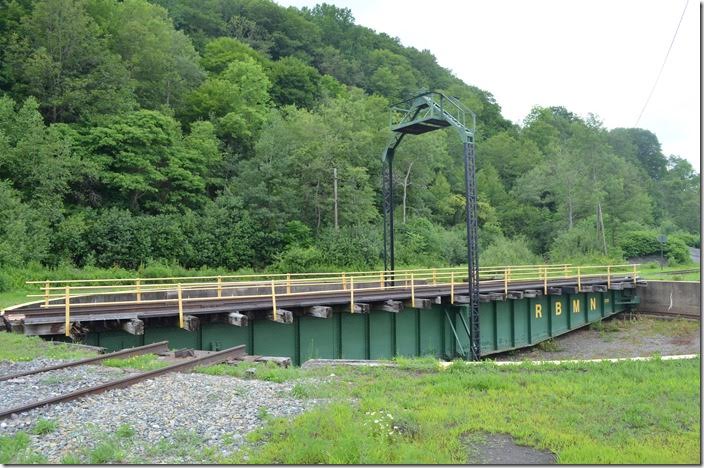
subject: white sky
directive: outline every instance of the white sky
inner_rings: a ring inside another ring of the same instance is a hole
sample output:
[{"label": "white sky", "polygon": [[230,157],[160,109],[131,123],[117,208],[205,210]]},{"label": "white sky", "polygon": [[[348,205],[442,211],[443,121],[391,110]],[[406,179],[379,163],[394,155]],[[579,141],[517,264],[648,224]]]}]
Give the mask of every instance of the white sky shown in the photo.
[{"label": "white sky", "polygon": [[[546,106],[561,105],[585,118],[588,112],[597,114],[607,128],[633,127],[656,78],[685,4],[687,0],[492,0],[324,0],[328,3],[351,9],[356,23],[401,39],[402,45],[431,50],[440,65],[451,70],[462,80],[492,93],[508,119],[519,124],[534,105]],[[674,154],[687,159],[700,171],[700,4],[693,0],[689,0],[684,18],[661,78],[638,126],[654,132],[659,138],[666,156]],[[311,7],[323,0],[276,0],[283,6]]]}]

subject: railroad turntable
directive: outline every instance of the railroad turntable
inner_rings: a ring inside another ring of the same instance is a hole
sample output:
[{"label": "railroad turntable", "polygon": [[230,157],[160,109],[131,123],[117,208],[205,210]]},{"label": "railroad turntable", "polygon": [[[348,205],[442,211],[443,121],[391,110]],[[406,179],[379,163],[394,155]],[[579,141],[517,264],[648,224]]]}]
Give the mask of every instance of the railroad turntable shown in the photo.
[{"label": "railroad turntable", "polygon": [[[3,321],[8,331],[100,346],[112,351],[168,340],[171,347],[215,351],[241,346],[248,354],[289,357],[297,366],[309,359],[383,359],[398,356],[435,356],[442,359],[471,358],[472,329],[469,325],[469,288],[465,268],[433,268],[427,269],[361,272],[241,275],[236,276],[45,281],[31,282],[38,287],[37,301],[10,307],[1,312]],[[479,272],[479,321],[481,356],[527,347],[629,309],[640,302],[635,288],[646,284],[638,275],[637,265],[579,266],[563,264],[481,268]]]}]

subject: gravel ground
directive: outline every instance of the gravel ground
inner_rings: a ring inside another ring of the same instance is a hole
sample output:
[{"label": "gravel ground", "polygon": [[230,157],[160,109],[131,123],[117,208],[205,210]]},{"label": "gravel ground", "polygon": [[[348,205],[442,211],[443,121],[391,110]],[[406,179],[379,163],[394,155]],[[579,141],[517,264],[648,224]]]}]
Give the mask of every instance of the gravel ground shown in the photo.
[{"label": "gravel ground", "polygon": [[[33,401],[37,401],[71,392],[80,388],[92,386],[120,378],[128,374],[122,369],[89,365],[84,365],[26,376],[0,382],[0,394],[2,398],[0,402],[0,409],[6,410]],[[18,363],[3,369],[5,371],[11,367],[9,372],[3,372],[3,375],[39,368],[58,363],[61,361],[38,359],[25,363]],[[0,431],[15,426],[22,427],[27,426],[30,422],[22,418],[17,418],[0,422]]]},{"label": "gravel ground", "polygon": [[701,353],[700,332],[700,323],[689,319],[675,319],[667,320],[644,316],[637,316],[633,319],[619,316],[603,321],[603,327],[595,326],[588,326],[553,339],[554,349],[548,351],[546,346],[536,346],[531,348],[495,355],[494,359],[502,361],[523,360],[546,360],[616,358],[647,356],[657,353],[664,356],[669,355],[692,354]]},{"label": "gravel ground", "polygon": [[51,366],[67,362],[66,360],[62,360],[42,358],[39,358],[31,361],[22,361],[18,362],[6,361],[0,361],[0,376],[4,376],[24,371],[34,370],[39,368]]},{"label": "gravel ground", "polygon": [[[57,431],[41,436],[32,436],[32,448],[47,457],[50,463],[60,461],[64,455],[84,453],[83,463],[87,462],[85,454],[107,437],[116,437],[115,432],[121,425],[127,425],[134,430],[124,461],[142,463],[195,463],[201,461],[199,454],[204,447],[215,447],[220,454],[227,455],[243,444],[245,435],[263,424],[268,417],[293,417],[318,402],[311,400],[300,400],[293,397],[291,391],[297,382],[277,383],[198,374],[170,374],[123,388],[75,401],[37,409],[8,422],[12,424],[4,428],[2,432],[11,433],[33,426],[38,418],[50,419],[59,422]],[[298,381],[302,385],[314,384]]]}]

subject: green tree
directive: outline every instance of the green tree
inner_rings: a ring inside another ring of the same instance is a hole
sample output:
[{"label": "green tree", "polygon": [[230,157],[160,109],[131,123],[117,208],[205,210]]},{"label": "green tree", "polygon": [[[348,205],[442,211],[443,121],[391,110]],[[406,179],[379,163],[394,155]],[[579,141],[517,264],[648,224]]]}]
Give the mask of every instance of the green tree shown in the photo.
[{"label": "green tree", "polygon": [[118,54],[128,69],[135,86],[135,94],[141,106],[150,109],[159,109],[163,106],[176,108],[182,104],[184,96],[201,82],[203,74],[198,63],[199,58],[189,38],[182,32],[176,30],[165,9],[142,0],[128,0],[121,2],[98,0],[92,0],[91,12],[101,27],[106,31],[107,44],[111,51]]},{"label": "green tree", "polygon": [[700,175],[696,173],[691,165],[687,160],[672,155],[668,160],[667,172],[659,183],[657,200],[658,210],[661,214],[661,219],[671,221],[681,228],[691,233],[700,233],[701,214],[700,193]]},{"label": "green tree", "polygon": [[85,2],[81,0],[46,0],[35,2],[31,15],[24,17],[17,35],[12,39],[8,49],[5,72],[10,80],[14,82],[13,93],[21,99],[29,95],[35,96],[40,104],[40,109],[49,122],[68,122],[85,119],[97,114],[109,114],[134,108],[133,81],[118,55],[110,50],[104,33],[86,11]]},{"label": "green tree", "polygon": [[21,267],[30,262],[42,262],[47,254],[49,244],[49,236],[48,223],[35,211],[21,201],[19,195],[8,182],[0,180],[0,212],[3,213],[4,222],[0,224],[0,266],[10,266]]},{"label": "green tree", "polygon": [[271,64],[271,70],[270,75],[272,83],[271,95],[275,102],[280,105],[293,105],[310,109],[314,107],[322,95],[321,84],[321,77],[319,73],[315,68],[308,65],[301,60],[295,57],[285,57]]},{"label": "green tree", "polygon": [[246,60],[248,58],[253,59],[263,66],[267,63],[264,57],[245,43],[229,37],[221,37],[211,41],[206,44],[201,62],[204,68],[209,72],[215,74],[221,73],[233,62]]},{"label": "green tree", "polygon": [[87,143],[93,159],[101,165],[101,180],[104,186],[105,197],[119,206],[127,207],[137,213],[144,210],[155,212],[174,210],[187,206],[195,207],[203,203],[206,180],[210,168],[218,162],[212,160],[212,128],[195,126],[196,132],[189,141],[184,142],[178,123],[172,118],[155,111],[143,110],[115,117],[106,125],[92,128],[87,137]]},{"label": "green tree", "polygon": [[267,118],[270,83],[263,69],[254,59],[246,58],[240,61],[231,62],[221,74],[211,76],[187,98],[186,109],[184,113],[187,120],[207,119],[212,121],[219,137],[232,147],[249,144],[255,137]]}]

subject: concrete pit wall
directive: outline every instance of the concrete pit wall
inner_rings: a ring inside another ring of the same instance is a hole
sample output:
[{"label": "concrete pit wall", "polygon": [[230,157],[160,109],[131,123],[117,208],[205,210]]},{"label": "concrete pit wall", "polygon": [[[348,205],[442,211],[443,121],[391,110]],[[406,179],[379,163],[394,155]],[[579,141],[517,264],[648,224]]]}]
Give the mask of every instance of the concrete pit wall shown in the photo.
[{"label": "concrete pit wall", "polygon": [[646,287],[638,287],[637,292],[641,300],[635,311],[644,313],[681,315],[695,317],[701,319],[702,312],[701,303],[701,283],[694,281],[655,281],[649,280]]}]

